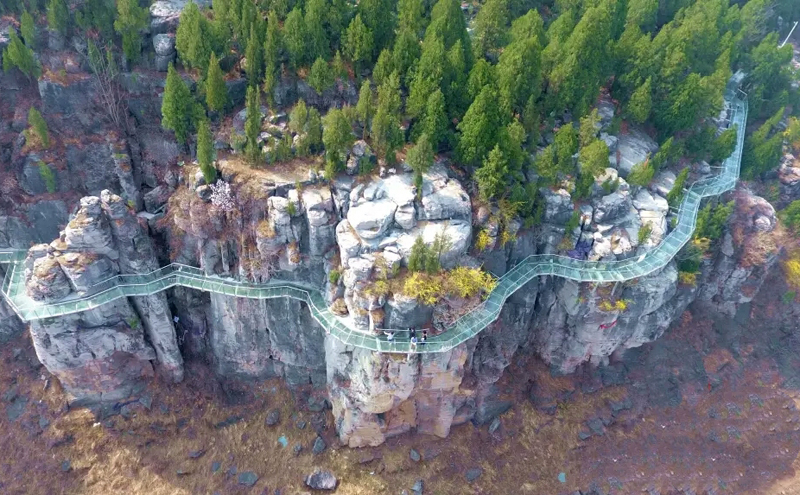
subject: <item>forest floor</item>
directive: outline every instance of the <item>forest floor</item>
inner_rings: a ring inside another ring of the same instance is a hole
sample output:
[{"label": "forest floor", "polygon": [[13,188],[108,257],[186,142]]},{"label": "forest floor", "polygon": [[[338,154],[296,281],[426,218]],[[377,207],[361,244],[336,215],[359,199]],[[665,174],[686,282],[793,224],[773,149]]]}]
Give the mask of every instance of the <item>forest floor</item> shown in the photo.
[{"label": "forest floor", "polygon": [[[470,424],[454,427],[448,440],[409,433],[376,448],[351,449],[337,445],[331,412],[295,411],[291,393],[277,380],[241,388],[220,388],[203,365],[190,366],[185,383],[178,385],[151,384],[142,399],[122,407],[121,414],[99,419],[85,409],[68,409],[65,395],[39,365],[26,335],[0,349],[0,493],[61,494],[298,494],[307,491],[302,480],[317,467],[329,469],[341,480],[336,494],[400,494],[422,479],[425,494],[573,494],[576,490],[594,494],[799,494],[800,486],[800,305],[782,301],[785,288],[777,272],[754,301],[732,319],[716,317],[697,304],[684,314],[680,323],[656,342],[630,351],[607,367],[586,369],[568,377],[553,377],[540,361],[523,355],[512,364],[498,386],[504,398],[516,401],[494,432]],[[329,447],[319,455],[312,454],[312,446],[319,433]],[[251,488],[239,483],[242,472],[252,472],[259,478]],[[264,424],[268,413],[280,409],[281,420],[275,427]],[[420,461],[411,460],[411,448],[419,453]]]}]

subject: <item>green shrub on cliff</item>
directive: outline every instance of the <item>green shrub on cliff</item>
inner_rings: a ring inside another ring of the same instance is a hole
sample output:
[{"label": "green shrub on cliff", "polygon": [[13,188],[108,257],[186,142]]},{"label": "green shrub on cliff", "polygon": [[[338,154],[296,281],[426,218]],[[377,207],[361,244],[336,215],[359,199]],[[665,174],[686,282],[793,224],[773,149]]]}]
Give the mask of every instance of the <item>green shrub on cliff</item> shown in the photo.
[{"label": "green shrub on cliff", "polygon": [[147,27],[149,17],[149,13],[148,9],[140,7],[137,0],[117,0],[117,17],[114,23],[114,29],[122,37],[122,46],[123,52],[128,61],[132,63],[137,61],[141,53],[141,36],[140,32]]},{"label": "green shrub on cliff", "polygon": [[37,60],[35,59],[33,51],[22,42],[13,29],[9,32],[9,43],[3,53],[3,66],[4,72],[8,72],[14,68],[19,69],[28,79],[41,77],[41,68]]},{"label": "green shrub on cliff", "polygon": [[50,140],[47,125],[39,111],[35,107],[30,107],[28,114],[29,132],[27,136],[29,141],[38,140],[38,143],[29,143],[35,146],[37,144],[44,148],[49,148],[50,144]]},{"label": "green shrub on cliff", "polygon": [[206,184],[213,184],[216,178],[216,170],[213,165],[213,142],[208,120],[202,119],[198,127],[197,146],[197,159]]}]

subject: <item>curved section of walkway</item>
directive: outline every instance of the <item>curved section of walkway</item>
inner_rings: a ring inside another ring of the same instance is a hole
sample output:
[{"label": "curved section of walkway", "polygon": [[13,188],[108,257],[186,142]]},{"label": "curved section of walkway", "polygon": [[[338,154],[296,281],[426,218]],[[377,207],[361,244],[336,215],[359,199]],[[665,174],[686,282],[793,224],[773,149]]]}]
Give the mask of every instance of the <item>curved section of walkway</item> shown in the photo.
[{"label": "curved section of walkway", "polygon": [[318,288],[295,282],[274,280],[264,284],[255,284],[205,274],[201,269],[174,263],[147,274],[119,275],[97,284],[87,292],[55,302],[43,303],[31,300],[26,293],[23,264],[27,250],[0,250],[0,262],[9,264],[2,286],[2,293],[19,316],[26,321],[55,317],[86,311],[120,298],[150,295],[175,286],[180,286],[232,296],[260,299],[288,297],[305,302],[315,320],[329,332],[347,345],[383,352],[410,353],[428,353],[445,352],[476,335],[497,318],[507,298],[535,277],[550,275],[582,282],[618,282],[645,276],[666,266],[683,246],[691,239],[702,199],[720,194],[733,188],[738,180],[747,118],[747,101],[730,95],[726,101],[732,113],[730,125],[737,125],[737,145],[732,155],[725,160],[720,174],[693,184],[685,193],[678,212],[676,226],[657,247],[636,258],[611,262],[590,262],[554,255],[533,255],[526,258],[500,277],[496,288],[480,305],[460,318],[439,335],[429,337],[425,344],[414,347],[406,339],[389,342],[386,338],[353,328],[348,321],[331,312]]}]

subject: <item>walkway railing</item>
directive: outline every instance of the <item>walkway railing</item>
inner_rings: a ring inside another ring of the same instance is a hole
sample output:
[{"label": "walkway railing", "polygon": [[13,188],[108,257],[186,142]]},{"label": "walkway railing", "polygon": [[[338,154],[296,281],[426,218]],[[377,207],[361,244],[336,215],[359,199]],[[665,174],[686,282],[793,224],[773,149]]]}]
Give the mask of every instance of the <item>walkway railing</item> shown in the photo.
[{"label": "walkway railing", "polygon": [[[706,197],[718,195],[733,188],[739,176],[748,107],[746,99],[729,95],[728,100],[732,110],[731,125],[737,125],[737,141],[735,151],[725,160],[720,174],[698,181],[685,191],[677,216],[676,225],[657,247],[635,258],[611,262],[578,260],[558,255],[530,255],[498,279],[497,287],[481,304],[457,320],[440,334],[428,338],[425,344],[412,345],[406,338],[388,341],[384,335],[377,335],[354,328],[349,322],[330,311],[319,289],[302,283],[276,280],[261,285],[206,274],[199,268],[173,263],[147,274],[121,274],[96,284],[86,291],[55,302],[44,303],[32,300],[26,293],[24,273],[25,250],[0,249],[0,263],[8,264],[1,290],[11,306],[24,322],[72,314],[92,309],[120,298],[151,295],[176,286],[180,286],[232,296],[259,299],[287,297],[305,302],[315,320],[332,335],[348,345],[383,352],[406,353],[427,353],[444,352],[475,336],[497,318],[507,298],[535,277],[550,275],[582,282],[619,282],[641,277],[662,269],[692,237],[701,200]],[[398,334],[407,331],[398,329]]]}]

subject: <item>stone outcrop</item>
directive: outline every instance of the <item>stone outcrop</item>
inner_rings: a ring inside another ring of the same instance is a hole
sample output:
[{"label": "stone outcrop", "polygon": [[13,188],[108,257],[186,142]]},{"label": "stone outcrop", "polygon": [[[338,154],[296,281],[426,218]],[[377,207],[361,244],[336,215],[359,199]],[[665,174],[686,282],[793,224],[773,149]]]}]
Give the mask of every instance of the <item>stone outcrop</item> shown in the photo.
[{"label": "stone outcrop", "polygon": [[[120,299],[96,309],[62,317],[31,322],[31,332],[38,356],[48,369],[59,378],[70,393],[78,399],[103,400],[128,395],[136,379],[153,374],[152,360],[156,362],[158,371],[175,382],[183,379],[183,360],[178,348],[171,313],[164,292],[153,295]],[[31,298],[40,301],[51,301],[79,295],[101,281],[119,273],[148,273],[158,267],[151,238],[121,198],[104,190],[100,198],[90,196],[82,199],[80,209],[64,230],[60,238],[47,245],[40,245],[32,248],[26,261],[26,287]]]}]

